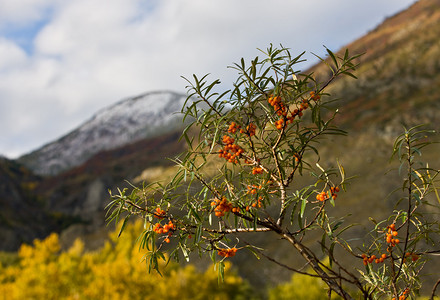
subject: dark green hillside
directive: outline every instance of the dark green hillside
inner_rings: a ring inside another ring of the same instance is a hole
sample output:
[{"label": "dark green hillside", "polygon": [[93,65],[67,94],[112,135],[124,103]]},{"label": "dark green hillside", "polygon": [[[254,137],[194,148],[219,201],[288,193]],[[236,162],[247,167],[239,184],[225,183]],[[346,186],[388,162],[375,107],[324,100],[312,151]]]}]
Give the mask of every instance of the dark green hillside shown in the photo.
[{"label": "dark green hillside", "polygon": [[29,170],[17,162],[5,159],[0,159],[0,250],[12,251],[17,249],[23,242],[30,243],[36,238],[43,238],[52,232],[59,232],[63,231],[62,240],[67,245],[73,242],[74,238],[80,236],[88,242],[87,247],[94,248],[101,246],[106,235],[105,216],[104,208],[108,202],[109,197],[108,190],[127,186],[126,180],[132,181],[137,176],[146,168],[159,166],[166,167],[172,164],[167,158],[172,157],[184,151],[183,144],[177,141],[180,136],[180,131],[150,139],[147,139],[109,151],[100,152],[80,166],[55,176],[47,177],[36,176]]},{"label": "dark green hillside", "polygon": [[44,210],[44,202],[36,195],[35,190],[42,179],[32,174],[32,172],[16,162],[0,157],[0,250],[15,250],[24,242],[30,242],[37,237],[41,238],[47,236],[51,231],[60,229],[54,217],[48,211]]}]

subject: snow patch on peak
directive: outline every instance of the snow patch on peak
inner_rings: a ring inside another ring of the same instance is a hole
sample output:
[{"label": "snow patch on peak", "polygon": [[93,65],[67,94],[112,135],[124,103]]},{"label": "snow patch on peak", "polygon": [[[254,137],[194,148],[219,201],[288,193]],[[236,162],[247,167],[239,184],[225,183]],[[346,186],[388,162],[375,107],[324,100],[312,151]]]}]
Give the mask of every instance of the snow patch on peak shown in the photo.
[{"label": "snow patch on peak", "polygon": [[157,136],[177,129],[182,127],[182,115],[179,113],[187,97],[181,94],[163,91],[147,93],[133,97],[127,98],[113,105],[98,112],[88,121],[75,130],[63,137],[19,159],[24,164],[33,170],[38,174],[45,175],[55,174],[59,172],[79,165],[100,151],[113,149],[146,138]]}]

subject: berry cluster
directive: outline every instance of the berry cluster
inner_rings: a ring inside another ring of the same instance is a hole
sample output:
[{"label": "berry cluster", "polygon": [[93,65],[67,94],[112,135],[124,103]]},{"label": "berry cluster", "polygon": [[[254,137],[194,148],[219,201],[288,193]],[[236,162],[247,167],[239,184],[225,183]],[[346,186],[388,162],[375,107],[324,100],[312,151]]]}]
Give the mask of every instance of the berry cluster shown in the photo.
[{"label": "berry cluster", "polygon": [[320,100],[321,96],[319,94],[315,94],[314,90],[313,92],[312,90],[310,93],[310,97],[314,102],[315,100],[315,102]]},{"label": "berry cluster", "polygon": [[279,96],[274,96],[276,97],[271,96],[268,100],[269,104],[273,107],[278,116],[282,116],[286,117],[287,115],[287,110],[284,104]]},{"label": "berry cluster", "polygon": [[279,96],[272,96],[268,98],[268,103],[272,106],[276,113],[276,114],[281,118],[275,122],[275,125],[278,130],[280,130],[285,127],[284,126],[286,121],[285,120],[292,122],[294,117],[291,116],[287,117],[288,113],[286,107]]},{"label": "berry cluster", "polygon": [[334,201],[337,197],[337,193],[340,191],[339,187],[330,187],[331,196]]},{"label": "berry cluster", "polygon": [[419,255],[415,253],[411,252],[407,252],[405,255],[406,259],[407,258],[411,257],[412,261],[414,262],[418,260],[419,259]]},{"label": "berry cluster", "polygon": [[241,127],[242,126],[238,125],[234,122],[233,122],[229,125],[228,132],[228,133],[232,133],[233,134],[237,132],[237,129],[238,131]]},{"label": "berry cluster", "polygon": [[235,212],[238,210],[232,210],[234,209],[233,205],[229,202],[227,200],[224,196],[222,199],[223,200],[215,199],[211,202],[211,206],[212,206],[216,207],[214,208],[215,216],[220,217],[224,216],[225,214],[226,213],[231,211]]},{"label": "berry cluster", "polygon": [[386,242],[392,247],[393,247],[399,243],[400,241],[399,239],[395,238],[398,234],[398,233],[395,227],[395,225],[394,223],[388,226],[387,225],[388,233],[386,233]]},{"label": "berry cluster", "polygon": [[374,262],[377,263],[383,263],[387,256],[386,254],[382,254],[380,257],[376,257],[376,255],[368,256],[366,254],[362,254],[363,262],[363,264],[366,266],[369,262],[370,264]]},{"label": "berry cluster", "polygon": [[263,173],[263,169],[260,167],[254,167],[252,171],[253,176],[254,175],[261,174]]},{"label": "berry cluster", "polygon": [[159,219],[161,219],[165,218],[166,212],[160,208],[158,206],[153,214],[153,216]]},{"label": "berry cluster", "polygon": [[246,128],[246,130],[241,129],[240,132],[241,133],[245,133],[250,137],[255,135],[256,129],[256,125],[255,125],[252,123],[250,123]]},{"label": "berry cluster", "polygon": [[[251,206],[255,208],[261,208],[262,206],[262,199],[263,199],[261,195],[256,201],[257,202],[252,203]],[[246,209],[248,212],[250,208],[249,207],[248,205],[246,208]]]},{"label": "berry cluster", "polygon": [[[258,208],[260,208],[263,206],[262,203],[263,198],[264,197],[260,196],[256,199],[256,201],[251,204],[251,206],[246,206],[246,211],[250,211],[250,207]],[[261,185],[251,185],[253,186],[248,186],[247,189],[248,189],[247,194],[255,195],[259,192],[257,191],[260,190],[264,187]],[[272,181],[268,181],[266,182],[263,180],[262,184],[272,184]]]},{"label": "berry cluster", "polygon": [[253,186],[248,186],[247,189],[248,189],[247,194],[257,194],[258,190],[263,188],[262,187],[261,185],[257,186],[258,185],[251,185]]},{"label": "berry cluster", "polygon": [[328,199],[329,199],[329,197],[328,192],[323,192],[325,191],[321,192],[316,196],[316,198],[317,200],[322,202]]},{"label": "berry cluster", "polygon": [[235,256],[236,252],[237,252],[237,248],[233,247],[235,248],[225,249],[227,248],[223,249],[219,249],[218,251],[218,255],[222,256],[223,257],[231,257]]},{"label": "berry cluster", "polygon": [[170,238],[172,234],[173,231],[177,229],[176,228],[175,223],[174,225],[170,219],[169,223],[162,226],[160,223],[156,223],[153,228],[153,231],[159,234],[163,234],[168,233],[168,236],[163,240],[167,243],[171,242],[170,241]]},{"label": "berry cluster", "polygon": [[224,145],[223,150],[222,148],[219,152],[219,157],[221,158],[225,158],[229,162],[234,163],[238,163],[238,158],[244,151],[243,149],[236,144],[235,143],[235,139],[228,136],[229,135],[224,135],[222,140]]},{"label": "berry cluster", "polygon": [[[303,99],[299,105],[299,107],[294,110],[289,116],[288,114],[288,110],[283,102],[282,103],[281,97],[277,96],[272,96],[268,98],[269,104],[273,107],[276,113],[280,118],[275,123],[276,128],[279,130],[283,129],[289,122],[292,123],[297,116],[299,118],[303,116],[303,111],[309,108],[309,102],[307,99]],[[310,94],[310,99],[314,101],[318,101],[321,97],[313,91]]]},{"label": "berry cluster", "polygon": [[[316,197],[317,200],[322,202],[329,199],[330,197],[328,192],[323,191],[319,193],[318,194]],[[337,198],[337,194],[340,190],[339,187],[330,187],[331,198],[334,200]]]},{"label": "berry cluster", "polygon": [[159,234],[168,233],[171,231],[174,231],[176,228],[175,223],[174,225],[170,219],[169,223],[162,226],[160,223],[156,223],[153,228],[153,231]]},{"label": "berry cluster", "polygon": [[[219,158],[225,158],[227,161],[235,164],[238,163],[238,159],[242,153],[244,153],[243,149],[235,143],[235,139],[227,135],[224,135],[222,141],[223,145],[224,145],[222,149],[220,149],[219,154]],[[250,137],[255,135],[256,127],[252,122],[245,128],[247,129],[242,129],[241,126],[232,121],[228,128],[228,133],[232,134],[236,134],[239,129],[239,133],[245,133]]]},{"label": "berry cluster", "polygon": [[[406,288],[403,293],[403,294],[399,296],[398,300],[403,300],[407,299],[408,295],[410,291],[409,288]],[[395,296],[394,298],[393,296],[392,300],[396,300]]]}]

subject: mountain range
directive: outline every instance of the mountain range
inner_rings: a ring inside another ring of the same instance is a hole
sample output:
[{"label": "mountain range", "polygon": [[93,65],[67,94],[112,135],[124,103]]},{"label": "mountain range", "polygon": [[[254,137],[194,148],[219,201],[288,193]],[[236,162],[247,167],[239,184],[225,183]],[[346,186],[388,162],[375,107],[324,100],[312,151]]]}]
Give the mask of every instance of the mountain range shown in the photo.
[{"label": "mountain range", "polygon": [[[185,144],[178,139],[184,126],[178,113],[187,97],[183,94],[162,91],[149,93],[125,99],[115,105],[101,111],[77,129],[55,141],[15,160],[0,159],[0,232],[0,250],[16,250],[22,242],[31,242],[33,238],[41,238],[53,231],[61,232],[62,241],[66,246],[76,237],[82,237],[90,249],[100,246],[105,231],[104,208],[109,199],[108,191],[130,186],[127,182],[136,183],[152,180],[164,174],[173,172],[172,162],[167,157],[174,157],[185,150]],[[347,221],[357,221],[373,215],[378,219],[386,217],[386,213],[393,209],[393,202],[397,196],[389,193],[399,186],[401,179],[397,172],[388,172],[396,166],[388,163],[394,138],[406,127],[423,123],[434,129],[440,130],[440,0],[420,0],[406,10],[388,18],[381,24],[362,37],[342,49],[340,55],[347,47],[351,53],[365,53],[358,60],[357,80],[347,77],[339,78],[327,91],[341,103],[340,112],[335,120],[339,126],[348,131],[348,137],[336,137],[325,141],[322,147],[322,160],[338,158],[344,165],[348,176],[356,175],[347,192],[340,196],[343,205],[338,208],[338,214],[347,216]],[[440,149],[438,144],[426,149],[423,158],[435,167]],[[312,72],[323,81],[329,74],[324,63],[319,63],[304,73]],[[245,264],[246,258],[240,263],[240,272],[252,274],[255,264]],[[286,249],[272,249],[280,257],[290,257]],[[274,280],[280,276],[290,276],[281,272],[275,275]],[[383,173],[387,173],[387,179],[383,180]]]}]

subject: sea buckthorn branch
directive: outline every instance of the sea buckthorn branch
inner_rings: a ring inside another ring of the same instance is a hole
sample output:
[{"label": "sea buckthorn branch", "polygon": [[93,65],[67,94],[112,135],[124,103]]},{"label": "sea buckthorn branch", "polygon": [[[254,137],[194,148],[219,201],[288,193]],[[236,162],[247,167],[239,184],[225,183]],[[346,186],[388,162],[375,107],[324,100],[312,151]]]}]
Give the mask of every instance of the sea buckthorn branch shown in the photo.
[{"label": "sea buckthorn branch", "polygon": [[[238,211],[233,212],[233,213],[241,218],[253,223],[255,222],[256,224],[261,225],[272,230],[273,222],[268,219],[264,220],[259,219],[255,216],[250,217],[250,216],[243,214]],[[194,176],[219,199],[226,199],[222,194],[221,192],[214,188],[206,181],[204,179],[199,173],[195,172],[194,171]],[[223,207],[218,210],[218,216],[220,217],[224,216],[224,212],[227,212],[232,211],[232,206],[231,208],[228,204],[227,209],[227,211],[224,211]],[[179,162],[179,165],[186,169],[186,170],[191,171],[191,169],[189,169],[181,162]],[[234,231],[229,231],[231,232],[226,231],[226,233],[234,233]],[[222,233],[225,230],[221,230]],[[259,231],[262,232],[261,228]],[[209,231],[205,230],[203,230],[207,232]]]},{"label": "sea buckthorn branch", "polygon": [[[332,262],[338,266],[338,273],[337,273],[326,265],[321,262],[319,263],[330,272],[331,272],[336,275],[338,279],[342,278],[347,282],[349,282],[354,285],[357,286],[364,296],[365,299],[369,299],[371,298],[371,294],[368,287],[367,288],[362,285],[358,277],[341,264],[334,256],[334,252],[325,245],[320,245],[325,249],[329,256]],[[345,274],[349,276],[349,278],[345,277],[341,274],[341,271],[345,273]],[[350,254],[354,255],[353,253]],[[349,253],[351,252],[350,250]]]},{"label": "sea buckthorn branch", "polygon": [[[244,59],[241,59],[241,64],[234,63],[234,65],[230,67],[237,70],[238,70],[240,75],[246,78],[247,82],[251,83],[252,86],[256,89],[257,89],[260,94],[267,95],[267,94],[265,89],[267,85],[268,84],[263,82],[263,87],[260,87],[258,83],[255,81],[256,77],[256,72],[258,61],[258,56],[257,58],[251,61],[251,66],[247,68],[246,69]],[[239,93],[238,86],[237,87],[236,92]]]},{"label": "sea buckthorn branch", "polygon": [[[294,268],[283,263],[268,255],[259,249],[255,247],[251,244],[245,241],[244,243],[250,247],[252,247],[255,252],[264,257],[270,261],[284,268],[293,272],[312,277],[315,277],[320,278],[320,275],[302,271],[307,264],[303,267],[298,269],[299,268]],[[333,279],[338,279],[338,277],[329,277]]]},{"label": "sea buckthorn branch", "polygon": [[345,131],[338,129],[338,131],[333,131],[330,125],[336,116],[335,112],[332,117],[326,122],[322,126],[321,130],[315,131],[309,128],[303,135],[309,134],[304,139],[305,141],[300,146],[296,154],[298,155],[298,163],[294,165],[293,169],[287,177],[285,181],[285,185],[289,185],[293,179],[300,166],[303,157],[305,152],[310,146],[310,144],[321,136],[325,134],[330,131],[333,134],[347,135]]},{"label": "sea buckthorn branch", "polygon": [[[279,130],[280,129],[281,129],[281,132],[279,135],[277,140],[274,145],[276,147],[272,148],[272,149],[276,148],[280,142],[283,136],[284,132],[285,125],[282,129],[279,125]],[[278,161],[278,158],[276,154],[276,152],[273,156],[275,163],[278,167],[278,172],[280,169]],[[281,172],[279,172],[277,173],[281,175]],[[280,197],[283,199],[284,199],[284,197]],[[282,178],[280,175],[279,178],[280,176],[282,180]],[[276,180],[279,181],[279,180],[280,179]]]},{"label": "sea buckthorn branch", "polygon": [[[412,203],[414,199],[413,190],[414,185],[419,192],[420,190],[415,182],[414,175],[415,173],[421,179],[426,192],[419,194],[419,203],[424,197],[429,189],[429,184],[426,183],[421,174],[414,170],[414,156],[419,150],[414,148],[428,145],[425,142],[419,143],[419,137],[420,133],[425,133],[428,131],[418,131],[418,127],[414,127],[409,130],[406,130],[396,141],[394,149],[404,147],[406,151],[400,155],[399,159],[401,163],[406,162],[407,168],[407,177],[404,183],[404,188],[406,188],[407,194],[407,203],[406,218],[400,227],[405,226],[405,234],[404,243],[402,251],[402,257],[407,251],[410,233],[410,226],[412,222],[412,216],[418,204],[415,204],[413,209]],[[403,269],[405,259],[401,258],[396,275],[394,273],[393,282],[393,286],[397,288],[397,280]],[[397,232],[393,230],[393,234]],[[387,236],[387,243],[389,239]]]},{"label": "sea buckthorn branch", "polygon": [[[376,250],[371,251],[371,248],[362,255],[363,262],[369,272],[362,275],[371,286],[377,287],[380,291],[375,291],[375,296],[384,295],[392,296],[396,299],[406,299],[417,292],[420,288],[420,284],[417,280],[426,262],[426,256],[432,251],[439,250],[420,250],[419,241],[431,234],[439,231],[431,226],[435,223],[438,228],[438,223],[422,219],[424,213],[415,211],[427,202],[426,197],[430,192],[436,192],[434,183],[439,171],[426,167],[415,168],[418,163],[415,158],[421,154],[420,149],[430,144],[425,137],[430,131],[420,129],[420,125],[407,130],[396,139],[393,149],[393,155],[398,157],[400,164],[399,171],[406,165],[406,173],[401,190],[405,193],[398,203],[403,199],[406,207],[400,209],[396,208],[393,215],[388,218],[390,223],[386,227],[376,226],[375,230],[382,238],[377,238],[374,242]],[[374,263],[378,265],[377,269],[373,267]]]},{"label": "sea buckthorn branch", "polygon": [[[209,92],[217,85],[220,84],[220,80],[216,80],[210,84],[206,85],[205,79],[207,75],[204,76],[199,80],[196,75],[193,75],[194,80],[195,84],[193,86],[193,83],[184,77],[181,77],[185,80],[190,84],[187,88],[189,88],[189,94],[185,102],[184,107],[185,107],[187,102],[195,95],[197,94],[200,99],[212,110],[222,119],[223,116],[213,105],[209,100],[212,96],[218,96],[217,92],[208,96]],[[227,93],[225,93],[217,97],[216,102],[220,100]]]},{"label": "sea buckthorn branch", "polygon": [[[118,199],[113,206],[112,219],[117,218],[124,211],[155,221],[146,229],[143,240],[153,251],[152,258],[160,258],[161,253],[170,250],[174,259],[182,253],[187,260],[191,251],[209,254],[221,271],[221,262],[251,247],[259,251],[256,244],[244,242],[241,233],[252,232],[266,233],[271,231],[289,243],[330,289],[345,299],[353,299],[345,287],[347,283],[354,284],[367,300],[383,296],[408,297],[418,288],[409,281],[417,275],[427,253],[417,247],[421,232],[433,229],[419,222],[414,215],[425,197],[432,189],[429,175],[414,167],[407,183],[411,187],[409,211],[396,209],[385,225],[377,226],[372,233],[373,241],[365,246],[367,250],[360,254],[351,249],[351,244],[341,235],[349,226],[339,228],[342,218],[333,218],[325,207],[329,201],[334,206],[340,188],[344,188],[344,170],[338,165],[342,179],[336,185],[332,177],[339,175],[334,171],[326,171],[313,161],[321,159],[314,143],[327,134],[344,134],[344,132],[332,126],[336,113],[324,113],[325,108],[330,111],[328,97],[321,99],[327,86],[341,74],[351,75],[356,66],[347,51],[343,57],[337,57],[328,50],[329,56],[333,61],[332,74],[322,85],[310,75],[297,74],[292,69],[301,56],[292,59],[287,49],[275,49],[271,46],[267,51],[267,59],[253,59],[250,66],[245,65],[244,60],[232,67],[239,71],[239,76],[232,90],[219,95],[214,91],[219,81],[208,83],[205,76],[200,79],[194,76],[195,83],[189,82],[189,98],[193,103],[183,111],[186,118],[192,116],[193,122],[185,128],[183,135],[189,146],[188,154],[181,160],[175,160],[180,170],[169,185],[162,186],[165,191],[157,200],[127,195],[128,203]],[[334,251],[338,245],[368,270],[358,277],[350,266],[345,266]],[[311,230],[322,233],[321,248],[324,255],[328,255],[332,267],[323,264],[306,237]],[[290,194],[294,181],[305,170],[314,172],[316,182]],[[199,131],[197,145],[193,147],[189,129],[194,124]],[[274,260],[268,253],[263,253],[269,260],[292,271],[298,271],[283,262]],[[231,244],[231,235],[236,235],[236,244]],[[154,242],[158,237],[160,242],[156,249]],[[318,167],[323,173],[316,173]],[[289,210],[290,223],[287,216]]]},{"label": "sea buckthorn branch", "polygon": [[353,62],[357,59],[364,54],[359,54],[349,57],[349,53],[347,48],[345,52],[343,57],[336,55],[331,51],[327,48],[326,48],[329,59],[333,62],[334,66],[333,67],[324,59],[315,54],[315,56],[323,62],[329,67],[332,72],[332,75],[326,82],[319,90],[320,93],[323,90],[333,81],[339,76],[343,74],[355,78],[357,77],[351,72],[355,71],[358,65]]},{"label": "sea buckthorn branch", "polygon": [[341,282],[339,282],[340,277],[335,279],[328,275],[322,268],[319,263],[319,259],[316,258],[313,254],[313,252],[304,245],[296,240],[295,237],[287,233],[283,233],[282,236],[288,241],[297,249],[300,254],[307,262],[320,277],[329,287],[330,289],[334,291],[345,299],[353,299],[344,289]]},{"label": "sea buckthorn branch", "polygon": [[[323,202],[319,207],[318,211],[317,212],[308,224],[307,223],[299,229],[297,231],[290,233],[293,235],[298,235],[310,228],[311,226],[315,224],[318,218],[322,213],[325,207],[325,202]],[[307,220],[303,221],[306,222],[307,222]]]}]

